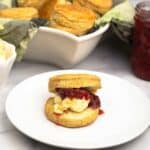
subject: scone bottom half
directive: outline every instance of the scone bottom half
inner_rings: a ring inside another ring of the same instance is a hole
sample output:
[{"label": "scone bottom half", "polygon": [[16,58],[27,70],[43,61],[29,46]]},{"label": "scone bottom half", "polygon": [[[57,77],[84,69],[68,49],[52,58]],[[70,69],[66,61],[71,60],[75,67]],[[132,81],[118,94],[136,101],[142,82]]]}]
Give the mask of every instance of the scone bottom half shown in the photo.
[{"label": "scone bottom half", "polygon": [[79,127],[86,126],[94,122],[100,114],[104,113],[103,112],[100,108],[101,104],[100,102],[100,98],[95,94],[96,90],[100,88],[101,86],[101,81],[98,76],[87,74],[64,74],[62,75],[57,75],[49,79],[48,87],[50,92],[53,92],[55,96],[49,98],[46,103],[45,108],[45,113],[47,118],[51,121],[59,125],[66,127],[75,128]]}]

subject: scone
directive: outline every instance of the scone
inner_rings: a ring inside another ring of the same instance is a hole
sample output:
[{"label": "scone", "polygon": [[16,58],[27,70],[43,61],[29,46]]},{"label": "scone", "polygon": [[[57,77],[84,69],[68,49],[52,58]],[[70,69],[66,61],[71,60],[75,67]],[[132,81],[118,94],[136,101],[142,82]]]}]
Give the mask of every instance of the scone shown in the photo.
[{"label": "scone", "polygon": [[49,1],[47,0],[17,0],[17,5],[20,7],[33,7],[39,9],[41,8],[46,1]]},{"label": "scone", "polygon": [[55,6],[55,5],[60,4],[66,4],[69,2],[66,0],[17,0],[17,3],[19,7],[33,7],[37,9],[38,9],[39,14],[40,18],[47,19],[49,19],[52,12]]},{"label": "scone", "polygon": [[79,127],[86,126],[94,122],[97,118],[101,111],[100,108],[100,101],[99,97],[94,94],[95,91],[101,87],[101,83],[99,77],[89,74],[65,74],[61,75],[58,75],[53,77],[49,79],[49,83],[48,85],[49,91],[54,93],[55,95],[54,96],[49,98],[46,103],[45,106],[45,113],[47,118],[51,121],[61,126],[74,128]]},{"label": "scone", "polygon": [[0,12],[0,17],[7,18],[20,19],[25,20],[29,20],[33,18],[37,18],[38,17],[38,13],[37,9],[30,7],[24,7],[22,8],[11,8],[1,9]]},{"label": "scone", "polygon": [[44,4],[44,6],[43,4],[41,8],[40,6],[39,13],[40,17],[44,19],[48,19],[48,21],[56,5],[61,4],[69,4],[68,1],[64,0],[47,0]]},{"label": "scone", "polygon": [[96,75],[86,74],[61,74],[63,75],[54,76],[52,79],[51,77],[48,84],[48,88],[50,92],[56,92],[54,91],[58,88],[87,88],[91,91],[97,92],[95,91],[100,88],[101,88],[101,82],[100,77],[99,79]]},{"label": "scone", "polygon": [[85,7],[89,8],[96,12],[96,13],[103,14],[109,10],[112,6],[112,0],[74,0],[74,3],[78,4]]},{"label": "scone", "polygon": [[86,8],[76,5],[71,4],[69,5],[57,5],[54,10],[50,18],[50,27],[51,27],[66,31],[78,36],[82,35],[88,32],[94,25],[96,18],[96,14],[92,11],[90,9]]}]

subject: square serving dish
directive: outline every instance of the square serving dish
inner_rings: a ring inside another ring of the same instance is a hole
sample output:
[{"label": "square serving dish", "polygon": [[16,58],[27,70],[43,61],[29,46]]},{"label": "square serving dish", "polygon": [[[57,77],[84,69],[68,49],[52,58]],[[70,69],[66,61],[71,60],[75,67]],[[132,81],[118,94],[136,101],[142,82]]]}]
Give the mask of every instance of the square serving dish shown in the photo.
[{"label": "square serving dish", "polygon": [[25,57],[25,59],[33,60],[54,64],[60,67],[65,68],[70,68],[74,65],[78,63],[89,55],[94,49],[103,36],[104,33],[108,30],[109,26],[109,24],[107,24],[94,32],[80,37],[78,37],[70,33],[56,29],[45,27],[40,27],[38,31],[31,41],[29,43],[27,51]]},{"label": "square serving dish", "polygon": [[[89,55],[94,49],[101,40],[104,34],[108,29],[109,27],[109,23],[104,26],[99,28],[99,29],[92,33],[78,37],[70,33],[56,29],[51,28],[47,27],[40,27],[38,31],[32,40],[29,42],[27,51],[25,55],[25,59],[31,60],[35,60],[39,62],[44,62],[56,65],[62,68],[70,68],[74,65],[78,63]],[[124,1],[125,0],[113,0],[113,6],[114,6]]]}]

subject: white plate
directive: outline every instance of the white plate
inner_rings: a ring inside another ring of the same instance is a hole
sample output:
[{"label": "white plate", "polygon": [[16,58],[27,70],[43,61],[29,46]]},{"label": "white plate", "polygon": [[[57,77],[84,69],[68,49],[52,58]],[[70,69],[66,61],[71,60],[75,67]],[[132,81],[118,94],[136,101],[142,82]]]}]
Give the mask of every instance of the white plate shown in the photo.
[{"label": "white plate", "polygon": [[[78,70],[69,70],[67,71],[57,71],[46,73],[41,74],[30,78],[24,81],[15,87],[9,95],[7,99],[6,106],[6,110],[8,117],[14,126],[23,133],[28,136],[38,141],[51,145],[60,147],[71,148],[89,149],[102,148],[110,147],[122,144],[131,140],[132,140],[140,135],[148,128],[150,121],[150,102],[148,98],[143,94],[139,88],[117,77],[97,72]],[[48,78],[60,73],[89,73],[98,75],[102,80],[102,89],[96,93],[101,97],[102,108],[105,112],[104,115],[98,117],[95,123],[86,127],[78,128],[74,129],[66,128],[59,126],[47,120],[44,114],[44,105],[47,99],[51,95],[48,91]]]}]

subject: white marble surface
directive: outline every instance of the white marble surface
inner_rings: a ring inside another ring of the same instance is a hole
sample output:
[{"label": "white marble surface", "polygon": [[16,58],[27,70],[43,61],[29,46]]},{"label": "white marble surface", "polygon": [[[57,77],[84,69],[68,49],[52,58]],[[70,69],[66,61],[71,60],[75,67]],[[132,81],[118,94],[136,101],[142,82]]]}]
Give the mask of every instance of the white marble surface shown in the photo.
[{"label": "white marble surface", "polygon": [[[7,84],[0,92],[0,150],[60,150],[57,148],[51,147],[37,142],[30,139],[19,132],[15,129],[9,121],[5,113],[4,107],[6,98],[10,90],[17,84],[28,77],[40,73],[54,70],[58,70],[59,68],[46,64],[42,64],[34,62],[29,62],[25,61],[14,65]],[[147,95],[150,99],[150,82],[144,81],[135,77],[132,72],[130,67],[128,50],[131,49],[123,43],[118,41],[118,39],[113,37],[109,37],[100,44],[98,46],[92,54],[86,59],[72,69],[87,69],[99,71],[112,74],[120,77],[124,79],[128,80],[132,83],[140,87]],[[117,147],[108,150],[150,150],[150,128],[144,134],[137,139],[124,145]]]}]

